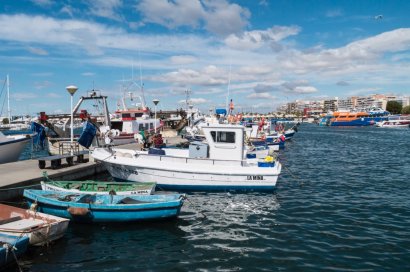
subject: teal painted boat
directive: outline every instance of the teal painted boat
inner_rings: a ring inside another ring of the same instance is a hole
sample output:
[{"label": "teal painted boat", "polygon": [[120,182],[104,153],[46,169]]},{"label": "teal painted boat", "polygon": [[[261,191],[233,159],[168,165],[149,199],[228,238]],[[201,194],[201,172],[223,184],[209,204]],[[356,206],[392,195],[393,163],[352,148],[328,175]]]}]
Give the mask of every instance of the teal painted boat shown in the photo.
[{"label": "teal painted boat", "polygon": [[176,194],[150,195],[111,195],[75,193],[65,192],[25,189],[23,196],[27,199],[30,206],[37,211],[81,222],[124,222],[170,218],[178,216],[186,195]]},{"label": "teal painted boat", "polygon": [[74,193],[102,194],[130,195],[146,195],[153,194],[155,190],[156,183],[152,182],[147,183],[129,182],[105,182],[89,180],[83,181],[56,181],[49,179],[46,170],[43,174],[43,181],[41,182],[41,186],[42,190],[58,191]]},{"label": "teal painted boat", "polygon": [[25,236],[10,235],[8,234],[0,233],[0,271],[4,269],[10,264],[15,263],[17,258],[25,253],[27,249],[29,242],[29,238]]}]

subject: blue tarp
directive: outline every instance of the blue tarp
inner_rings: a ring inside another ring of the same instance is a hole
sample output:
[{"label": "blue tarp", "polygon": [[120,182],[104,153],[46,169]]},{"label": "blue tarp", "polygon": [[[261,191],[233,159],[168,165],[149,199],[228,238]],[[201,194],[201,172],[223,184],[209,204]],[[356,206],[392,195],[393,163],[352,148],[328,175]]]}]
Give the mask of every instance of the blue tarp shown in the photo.
[{"label": "blue tarp", "polygon": [[83,131],[80,136],[80,137],[77,142],[81,145],[87,148],[89,148],[96,134],[97,130],[96,126],[90,122],[86,121],[83,127]]},{"label": "blue tarp", "polygon": [[226,109],[216,109],[216,114],[222,115],[226,115],[227,113]]},{"label": "blue tarp", "polygon": [[33,145],[34,147],[38,147],[42,149],[44,149],[45,145],[45,137],[46,139],[45,127],[42,125],[35,122],[31,122],[31,131],[36,134],[32,137],[33,141]]}]

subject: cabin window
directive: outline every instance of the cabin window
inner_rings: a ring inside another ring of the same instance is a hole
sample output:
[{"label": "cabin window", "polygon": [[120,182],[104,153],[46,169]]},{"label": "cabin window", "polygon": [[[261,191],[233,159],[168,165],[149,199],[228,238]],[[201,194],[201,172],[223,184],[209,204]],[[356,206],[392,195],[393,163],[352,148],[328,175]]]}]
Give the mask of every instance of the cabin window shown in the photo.
[{"label": "cabin window", "polygon": [[137,117],[142,117],[143,115],[143,113],[135,113],[134,116]]},{"label": "cabin window", "polygon": [[153,129],[153,123],[150,123],[150,129]]},{"label": "cabin window", "polygon": [[147,122],[145,125],[145,130],[149,130],[149,124]]},{"label": "cabin window", "polygon": [[235,143],[235,132],[213,131],[211,131],[211,135],[215,143]]},{"label": "cabin window", "polygon": [[128,113],[124,113],[123,115],[122,113],[122,118],[129,118],[132,116]]},{"label": "cabin window", "polygon": [[145,130],[144,129],[144,125],[143,124],[139,124],[139,131]]}]

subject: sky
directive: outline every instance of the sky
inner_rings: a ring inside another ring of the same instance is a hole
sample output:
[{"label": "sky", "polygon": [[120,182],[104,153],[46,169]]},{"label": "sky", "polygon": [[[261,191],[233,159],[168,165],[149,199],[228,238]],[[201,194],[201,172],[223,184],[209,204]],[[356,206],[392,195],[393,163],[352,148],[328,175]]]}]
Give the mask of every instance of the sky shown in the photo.
[{"label": "sky", "polygon": [[160,100],[157,108],[162,110],[184,108],[187,89],[194,106],[204,111],[225,106],[228,99],[233,99],[237,111],[272,111],[282,104],[296,100],[313,100],[360,95],[381,94],[410,95],[410,1],[404,0],[379,1],[375,0],[236,0],[45,0],[2,0],[0,7],[0,78],[2,85],[0,100],[0,115],[7,116],[7,103],[5,99],[5,77],[10,76],[10,104],[12,115],[23,114],[35,115],[42,110],[48,113],[68,113],[70,109],[70,96],[65,88],[69,85],[75,85],[79,88],[74,97],[75,102],[83,95],[94,89],[107,96],[110,109],[114,110],[123,95],[133,91],[142,96],[141,85],[143,85],[146,106],[153,107],[152,99]]}]

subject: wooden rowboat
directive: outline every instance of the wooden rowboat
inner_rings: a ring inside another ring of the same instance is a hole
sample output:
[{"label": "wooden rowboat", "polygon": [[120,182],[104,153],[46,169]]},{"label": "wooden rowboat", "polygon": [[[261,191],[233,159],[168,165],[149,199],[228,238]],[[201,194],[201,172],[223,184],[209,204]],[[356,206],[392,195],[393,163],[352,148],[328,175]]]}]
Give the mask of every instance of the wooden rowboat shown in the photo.
[{"label": "wooden rowboat", "polygon": [[176,194],[148,195],[130,195],[126,196],[122,195],[85,194],[83,193],[75,194],[68,192],[49,191],[25,189],[24,196],[28,201],[30,205],[36,205],[37,211],[55,215],[77,221],[93,223],[96,222],[125,222],[169,218],[178,216],[186,195]]},{"label": "wooden rowboat", "polygon": [[29,210],[3,204],[0,204],[0,233],[23,236],[29,237],[30,245],[39,246],[45,245],[52,241],[59,239],[65,234],[69,223],[68,219],[58,217]]},{"label": "wooden rowboat", "polygon": [[44,179],[41,183],[42,190],[56,191],[76,193],[103,194],[131,195],[149,195],[154,193],[156,184],[154,183],[123,182],[104,182],[88,180],[84,181],[55,181],[48,179],[47,172],[43,172]]}]

